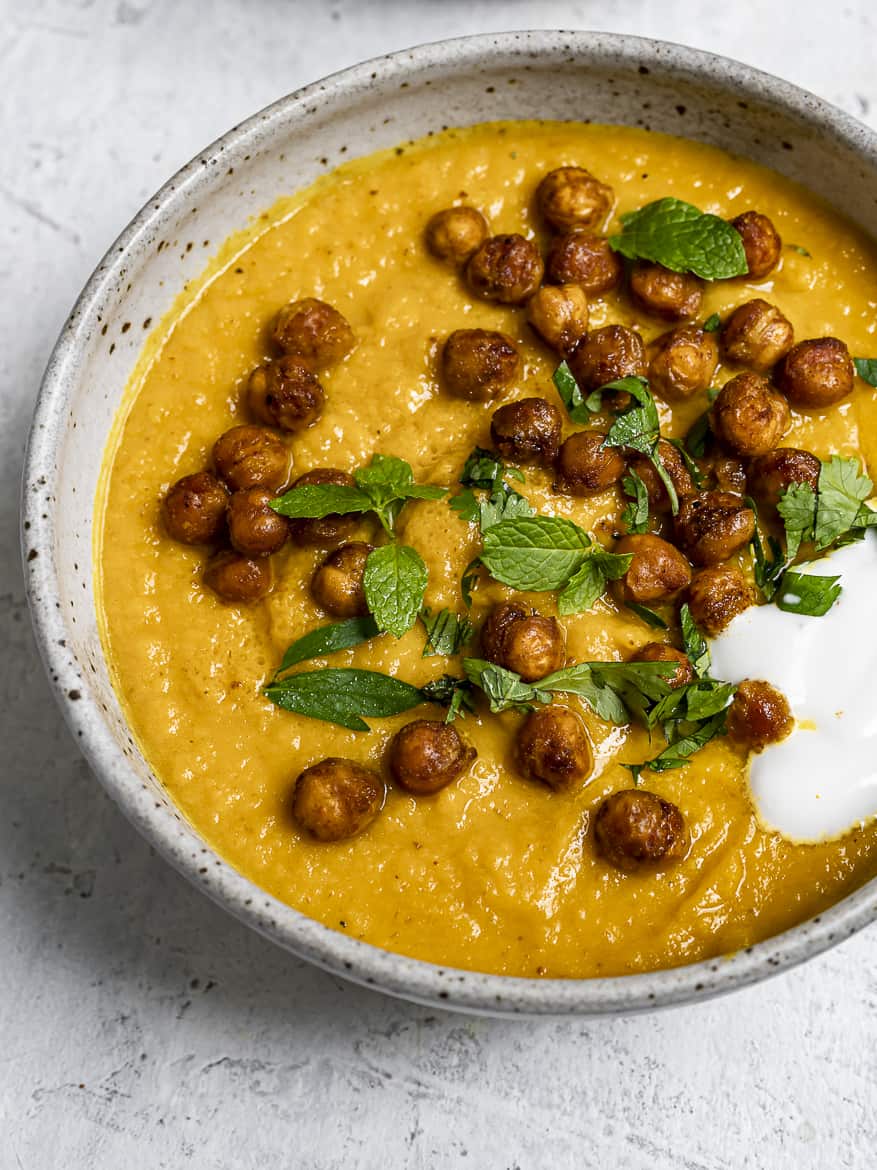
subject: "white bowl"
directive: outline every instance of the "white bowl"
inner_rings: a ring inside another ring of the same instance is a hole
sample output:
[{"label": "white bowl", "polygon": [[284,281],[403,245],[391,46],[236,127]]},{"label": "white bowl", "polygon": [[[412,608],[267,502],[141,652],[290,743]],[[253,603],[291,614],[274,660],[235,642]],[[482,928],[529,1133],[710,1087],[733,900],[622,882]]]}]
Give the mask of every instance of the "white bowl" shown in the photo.
[{"label": "white bowl", "polygon": [[409,50],[354,67],[284,98],[219,139],[172,178],[140,212],[113,245],[85,287],[59,339],[45,374],[29,440],[23,488],[23,551],[32,619],[47,671],[72,732],[101,783],[146,838],[179,870],[237,917],[288,949],[344,977],[420,1002],[489,1013],[624,1013],[702,998],[752,983],[820,952],[868,924],[877,916],[877,882],[864,886],[821,916],[732,956],[659,972],[593,980],[525,980],[447,969],[397,955],[338,934],[269,896],[218,856],[180,814],[146,765],[131,735],[112,687],[98,634],[92,574],[93,506],[105,441],[150,320],[157,321],[203,264],[202,254],[163,244],[186,240],[197,223],[197,238],[219,243],[296,184],[304,186],[339,162],[451,125],[497,119],[540,118],[620,122],[683,135],[733,150],[806,185],[871,234],[877,235],[877,136],[850,117],[785,82],[723,58],[657,41],[582,32],[526,32],[453,40]]}]

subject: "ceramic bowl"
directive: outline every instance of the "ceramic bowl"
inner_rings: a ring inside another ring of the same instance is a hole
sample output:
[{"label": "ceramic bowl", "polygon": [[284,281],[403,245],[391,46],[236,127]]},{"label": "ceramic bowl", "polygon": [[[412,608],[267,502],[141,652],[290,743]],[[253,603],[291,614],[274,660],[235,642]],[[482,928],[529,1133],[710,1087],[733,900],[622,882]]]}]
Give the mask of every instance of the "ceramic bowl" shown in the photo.
[{"label": "ceramic bowl", "polygon": [[626,1013],[703,998],[749,984],[817,954],[870,923],[877,914],[877,882],[860,889],[825,914],[741,953],[680,968],[608,979],[536,981],[441,968],[384,951],[334,932],[269,896],[216,855],[174,806],[141,757],[113,690],[98,635],[92,577],[93,504],[104,446],[149,321],[158,321],[185,282],[199,274],[204,250],[178,247],[197,222],[197,238],[217,245],[294,185],[307,185],[337,163],[451,125],[498,119],[545,118],[632,124],[681,135],[731,149],[806,185],[866,230],[877,236],[877,136],[851,118],[798,88],[727,59],[653,40],[582,32],[526,32],[452,40],[404,51],[350,69],[291,94],[226,134],[175,175],[136,216],[100,263],[70,315],[47,367],[30,436],[23,489],[23,553],[33,623],[49,677],[74,737],[101,783],[132,822],[166,859],[231,913],[287,949],[343,977],[416,1001],[474,1012],[536,1014]]}]

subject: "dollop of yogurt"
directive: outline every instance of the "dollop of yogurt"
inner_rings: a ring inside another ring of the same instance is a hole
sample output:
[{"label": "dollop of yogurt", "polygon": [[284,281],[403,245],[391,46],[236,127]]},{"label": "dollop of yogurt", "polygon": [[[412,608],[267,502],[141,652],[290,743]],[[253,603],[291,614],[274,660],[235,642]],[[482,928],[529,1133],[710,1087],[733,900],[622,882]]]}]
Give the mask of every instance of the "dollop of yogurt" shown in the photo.
[{"label": "dollop of yogurt", "polygon": [[827,614],[817,618],[784,612],[772,604],[752,607],[737,617],[711,644],[713,676],[733,683],[748,678],[768,681],[786,695],[797,723],[792,735],[751,758],[749,781],[761,822],[792,840],[811,842],[837,836],[877,814],[877,536],[870,530],[863,542],[843,548],[814,563],[796,568],[806,574],[841,576],[842,595]]}]

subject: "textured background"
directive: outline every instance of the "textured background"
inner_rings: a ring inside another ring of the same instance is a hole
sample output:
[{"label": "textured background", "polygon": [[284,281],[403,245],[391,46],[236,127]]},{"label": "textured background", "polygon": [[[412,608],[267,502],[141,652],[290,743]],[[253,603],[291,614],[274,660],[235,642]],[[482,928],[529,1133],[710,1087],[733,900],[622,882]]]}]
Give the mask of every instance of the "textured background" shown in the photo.
[{"label": "textured background", "polygon": [[289,0],[65,0],[0,1],[0,653],[0,1170],[115,1170],[119,1167],[228,1170],[272,1167],[470,1167],[474,1170],[604,1167],[638,1170],[872,1167],[877,1133],[877,928],[789,975],[721,1002],[640,1019],[526,1024],[470,1020],[397,1003],[345,985],[284,955],[231,920],[169,870],[127,826],[87,773],[50,699],[29,633],[17,553],[17,493],[25,434],[42,367],[74,297],[109,242],[155,188],[204,144],[258,107],[309,80],[373,54],[452,34],[527,27],[600,28],[658,36],[723,52],[786,76],[873,122],[877,90],[874,3],[653,0],[569,2],[510,0]]}]

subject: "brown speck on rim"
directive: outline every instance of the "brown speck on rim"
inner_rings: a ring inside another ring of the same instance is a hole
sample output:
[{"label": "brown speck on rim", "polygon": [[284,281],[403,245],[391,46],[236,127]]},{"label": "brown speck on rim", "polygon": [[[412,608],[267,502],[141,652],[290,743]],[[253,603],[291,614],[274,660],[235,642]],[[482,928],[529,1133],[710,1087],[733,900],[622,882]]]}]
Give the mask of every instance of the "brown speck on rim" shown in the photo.
[{"label": "brown speck on rim", "polygon": [[102,328],[101,331],[101,335],[104,336],[106,335],[108,328],[108,323],[105,323]]},{"label": "brown speck on rim", "polygon": [[236,274],[243,274],[244,270],[242,267],[236,267],[234,271],[235,271]]},{"label": "brown speck on rim", "polygon": [[142,329],[148,329],[152,322],[152,317],[147,317],[142,324]]},{"label": "brown speck on rim", "polygon": [[650,71],[649,68],[644,65],[640,65],[638,68],[638,73],[641,75],[649,75]]},{"label": "brown speck on rim", "polygon": [[395,153],[397,156],[401,156],[404,152],[404,148],[400,146],[395,148]]},{"label": "brown speck on rim", "polygon": [[338,153],[343,154],[347,152],[348,148],[345,144],[340,149]]},{"label": "brown speck on rim", "polygon": [[785,150],[791,151],[794,149],[793,145],[789,142],[784,139],[781,143],[782,148]]},{"label": "brown speck on rim", "polygon": [[32,549],[28,552],[27,561],[30,562],[37,558],[38,554],[38,550]]},{"label": "brown speck on rim", "polygon": [[210,242],[209,240],[204,240],[202,244],[203,247],[208,247]]},{"label": "brown speck on rim", "polygon": [[81,697],[81,692],[77,689],[71,689],[68,693],[68,698],[72,701],[78,701]]},{"label": "brown speck on rim", "polygon": [[185,249],[186,253],[190,252],[193,248],[193,244],[190,240],[190,242],[188,242]]},{"label": "brown speck on rim", "polygon": [[679,104],[675,106],[676,111],[680,116],[684,116],[687,111],[687,106]]},{"label": "brown speck on rim", "polygon": [[115,349],[115,343],[112,343],[109,348],[109,354],[113,354]]},{"label": "brown speck on rim", "polygon": [[121,327],[121,331],[123,334],[128,332],[131,327],[131,322],[124,322]]},{"label": "brown speck on rim", "polygon": [[493,86],[490,86],[486,87],[485,92],[489,94],[495,93],[495,87]]}]

